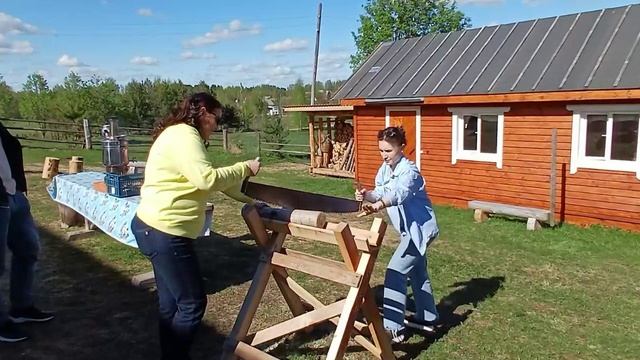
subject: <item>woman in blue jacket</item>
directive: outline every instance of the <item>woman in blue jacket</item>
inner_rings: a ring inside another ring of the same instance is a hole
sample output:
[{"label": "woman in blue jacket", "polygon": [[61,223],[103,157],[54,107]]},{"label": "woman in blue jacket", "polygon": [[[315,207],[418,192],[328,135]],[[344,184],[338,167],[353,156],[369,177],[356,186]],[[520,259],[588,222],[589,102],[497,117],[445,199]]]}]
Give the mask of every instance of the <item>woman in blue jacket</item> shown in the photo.
[{"label": "woman in blue jacket", "polygon": [[[402,342],[405,337],[405,323],[429,331],[433,331],[433,325],[439,318],[428,273],[426,253],[427,247],[437,236],[439,231],[431,202],[426,192],[424,180],[415,164],[404,156],[403,149],[407,141],[402,128],[389,127],[378,132],[379,148],[383,163],[376,174],[374,190],[356,189],[356,200],[369,202],[362,207],[368,213],[374,213],[386,208],[393,227],[400,233],[400,242],[389,263],[385,274],[383,307],[384,325],[394,343]],[[412,286],[416,308],[414,319],[405,320],[407,292],[407,277]]]}]

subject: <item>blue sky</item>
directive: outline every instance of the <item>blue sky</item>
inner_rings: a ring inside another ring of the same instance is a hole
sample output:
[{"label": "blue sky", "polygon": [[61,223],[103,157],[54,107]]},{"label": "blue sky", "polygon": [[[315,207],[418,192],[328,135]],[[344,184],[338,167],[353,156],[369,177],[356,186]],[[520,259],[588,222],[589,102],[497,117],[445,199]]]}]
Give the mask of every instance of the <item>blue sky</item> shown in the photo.
[{"label": "blue sky", "polygon": [[[264,83],[286,86],[299,78],[311,82],[317,8],[317,0],[226,1],[200,0],[181,1],[175,0],[0,0],[0,73],[8,84],[18,91],[30,73],[41,72],[53,86],[58,83],[72,70],[87,78],[93,74],[103,77],[112,77],[122,85],[133,79],[156,78],[179,79],[186,83],[208,82],[223,85],[241,84],[248,86]],[[629,4],[628,0],[457,0],[458,6],[470,18],[474,27],[559,15]],[[318,80],[346,79],[351,72],[348,62],[350,54],[354,52],[352,32],[357,29],[365,0],[324,0]]]}]

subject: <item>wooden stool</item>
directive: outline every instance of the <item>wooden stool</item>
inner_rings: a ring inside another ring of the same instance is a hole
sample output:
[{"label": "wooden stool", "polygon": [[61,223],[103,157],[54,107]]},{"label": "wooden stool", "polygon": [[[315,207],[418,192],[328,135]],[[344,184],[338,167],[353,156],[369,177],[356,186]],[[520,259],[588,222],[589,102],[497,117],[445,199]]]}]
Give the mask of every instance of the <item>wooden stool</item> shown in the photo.
[{"label": "wooden stool", "polygon": [[[330,360],[343,358],[350,337],[379,359],[395,359],[388,336],[384,331],[382,323],[369,282],[386,228],[386,222],[376,217],[370,230],[351,229],[347,223],[325,223],[315,217],[321,226],[297,225],[292,215],[287,223],[281,219],[282,212],[275,212],[277,220],[266,216],[274,214],[274,210],[267,207],[258,208],[246,204],[242,212],[249,229],[262,249],[260,261],[247,294],[233,328],[225,343],[222,359],[276,359],[272,356],[254,347],[329,320],[337,326],[326,358]],[[274,278],[294,317],[248,336],[248,331],[271,275]],[[345,299],[326,305],[287,275],[289,269],[349,286],[349,290]],[[287,249],[283,245],[288,234],[303,239],[337,245],[343,261],[336,261]],[[359,310],[362,310],[366,324],[355,320]],[[312,306],[313,310],[307,312],[302,300]],[[272,231],[270,237],[266,230]]]}]

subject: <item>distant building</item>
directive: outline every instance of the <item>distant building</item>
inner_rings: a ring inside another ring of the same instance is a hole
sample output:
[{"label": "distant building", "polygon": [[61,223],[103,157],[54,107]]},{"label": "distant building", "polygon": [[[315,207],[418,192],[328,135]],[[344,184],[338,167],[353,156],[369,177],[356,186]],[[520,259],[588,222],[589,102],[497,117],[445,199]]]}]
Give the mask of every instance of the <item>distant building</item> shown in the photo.
[{"label": "distant building", "polygon": [[267,114],[270,116],[276,116],[281,114],[280,108],[278,104],[270,97],[265,97],[264,100],[267,105]]}]

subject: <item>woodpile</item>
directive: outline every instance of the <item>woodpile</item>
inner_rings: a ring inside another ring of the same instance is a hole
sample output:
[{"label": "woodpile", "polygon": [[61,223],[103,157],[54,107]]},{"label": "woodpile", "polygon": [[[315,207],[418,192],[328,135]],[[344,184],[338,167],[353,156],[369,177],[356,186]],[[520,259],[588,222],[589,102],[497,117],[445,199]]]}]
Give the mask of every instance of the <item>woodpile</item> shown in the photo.
[{"label": "woodpile", "polygon": [[354,162],[355,147],[353,141],[354,130],[352,125],[343,121],[337,121],[335,125],[335,136],[333,142],[332,162],[327,166],[334,169],[352,172],[355,170],[355,160]]}]

